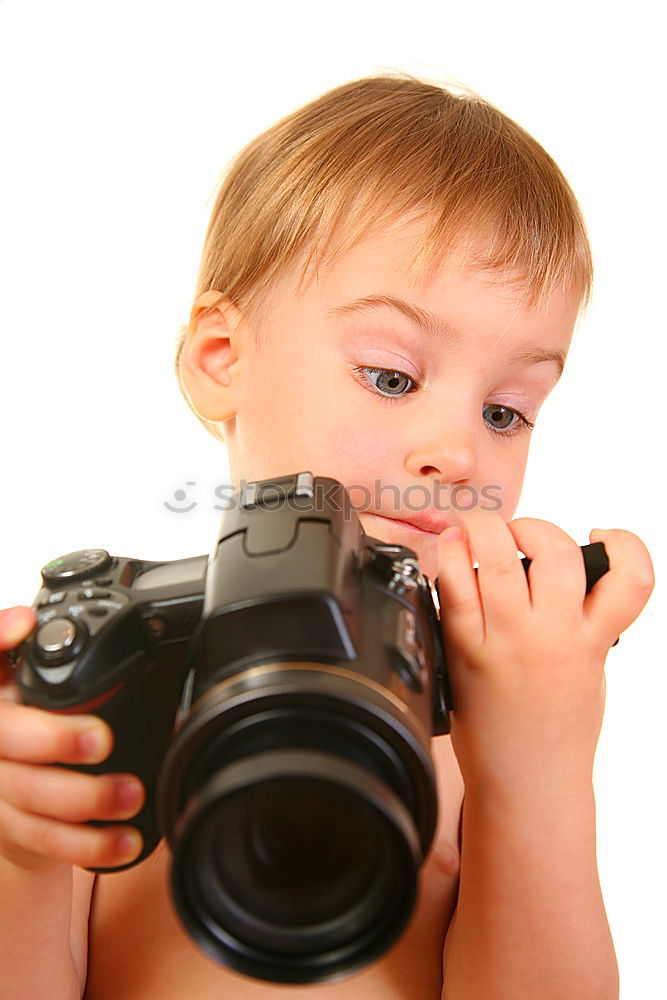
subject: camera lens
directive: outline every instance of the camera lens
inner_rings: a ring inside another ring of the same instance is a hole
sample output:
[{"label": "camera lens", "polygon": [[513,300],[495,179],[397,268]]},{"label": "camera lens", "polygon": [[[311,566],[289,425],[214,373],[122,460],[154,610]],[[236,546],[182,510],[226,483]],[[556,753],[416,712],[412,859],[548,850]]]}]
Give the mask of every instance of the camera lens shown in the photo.
[{"label": "camera lens", "polygon": [[413,822],[400,800],[385,783],[358,765],[326,753],[294,750],[255,754],[218,771],[190,800],[176,831],[172,876],[173,896],[182,919],[199,944],[215,958],[247,974],[273,981],[304,982],[335,978],[343,969],[346,974],[382,953],[402,931],[414,905],[420,849]]},{"label": "camera lens", "polygon": [[[229,905],[246,914],[248,923],[258,921],[277,928],[271,936],[284,947],[301,947],[305,938],[324,928],[329,935],[336,920],[343,918],[349,928],[351,914],[368,907],[385,877],[385,866],[392,860],[387,831],[367,805],[351,796],[345,790],[306,777],[273,781],[265,788],[260,785],[238,793],[221,803],[208,823],[206,849],[216,879],[204,882],[211,911],[224,916]],[[236,918],[237,930],[244,933],[243,920]],[[210,892],[211,885],[224,888],[223,893]],[[294,927],[300,930],[298,938],[291,932]]]},{"label": "camera lens", "polygon": [[289,983],[331,982],[346,977],[384,954],[406,928],[415,904],[419,868],[432,840],[437,815],[434,776],[420,727],[390,693],[343,670],[289,661],[251,667],[210,687],[195,705],[171,747],[161,772],[158,793],[161,822],[172,850],[171,889],[176,912],[193,940],[217,962],[260,980]]},{"label": "camera lens", "polygon": [[219,852],[218,870],[222,881],[240,901],[247,892],[246,908],[251,909],[261,892],[263,920],[297,926],[323,923],[348,910],[367,893],[378,865],[377,848],[385,835],[369,809],[337,787],[307,778],[295,778],[271,782],[264,792],[254,786],[246,795],[236,797],[229,804],[229,811],[237,814],[236,830],[242,839],[238,846],[238,867],[227,850]]}]

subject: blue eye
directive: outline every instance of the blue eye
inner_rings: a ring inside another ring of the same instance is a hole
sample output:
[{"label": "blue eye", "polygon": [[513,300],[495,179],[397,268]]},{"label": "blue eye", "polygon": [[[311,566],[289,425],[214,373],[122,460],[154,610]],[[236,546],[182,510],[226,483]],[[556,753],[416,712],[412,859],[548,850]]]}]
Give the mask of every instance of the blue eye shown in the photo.
[{"label": "blue eye", "polygon": [[[366,383],[370,382],[378,391],[378,395],[388,398],[406,395],[418,388],[414,380],[406,374],[397,370],[390,370],[365,366],[352,366],[352,370],[359,375]],[[364,373],[371,372],[377,376],[377,382]],[[409,388],[406,393],[406,381],[414,388]]]},{"label": "blue eye", "polygon": [[[405,373],[397,370],[377,368],[367,366],[351,365],[351,369],[366,386],[372,386],[371,391],[381,399],[388,402],[404,397],[418,390],[420,386],[416,381]],[[494,403],[484,405],[482,413],[487,427],[500,438],[509,438],[522,431],[530,431],[536,426],[519,411],[502,404]]]},{"label": "blue eye", "polygon": [[[503,437],[510,437],[522,430],[532,430],[534,426],[523,414],[516,410],[501,404],[486,404],[483,409],[483,416],[486,420],[487,413],[491,413],[491,422],[486,425],[495,433]],[[514,423],[515,417],[519,419]]]}]

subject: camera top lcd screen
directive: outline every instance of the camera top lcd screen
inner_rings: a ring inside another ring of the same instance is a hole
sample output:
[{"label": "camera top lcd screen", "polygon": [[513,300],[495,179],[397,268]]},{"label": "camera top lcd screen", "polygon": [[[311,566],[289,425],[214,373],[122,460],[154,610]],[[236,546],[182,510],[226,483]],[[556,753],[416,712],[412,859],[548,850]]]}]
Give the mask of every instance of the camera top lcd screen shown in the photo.
[{"label": "camera top lcd screen", "polygon": [[206,557],[199,556],[175,561],[149,569],[135,577],[131,587],[136,590],[150,590],[156,588],[160,588],[171,585],[187,585],[200,581],[204,581],[207,564]]}]

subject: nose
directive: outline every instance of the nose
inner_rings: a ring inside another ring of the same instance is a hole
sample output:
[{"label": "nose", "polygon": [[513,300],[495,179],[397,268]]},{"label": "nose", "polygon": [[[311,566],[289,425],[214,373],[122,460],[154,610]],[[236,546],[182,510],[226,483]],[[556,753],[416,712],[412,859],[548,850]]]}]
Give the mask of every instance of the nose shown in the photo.
[{"label": "nose", "polygon": [[435,429],[431,426],[427,432],[417,435],[417,443],[408,453],[405,464],[406,470],[414,479],[421,479],[426,476],[451,484],[470,481],[474,477],[476,458],[474,436],[470,430],[457,422],[456,426],[451,425]]}]

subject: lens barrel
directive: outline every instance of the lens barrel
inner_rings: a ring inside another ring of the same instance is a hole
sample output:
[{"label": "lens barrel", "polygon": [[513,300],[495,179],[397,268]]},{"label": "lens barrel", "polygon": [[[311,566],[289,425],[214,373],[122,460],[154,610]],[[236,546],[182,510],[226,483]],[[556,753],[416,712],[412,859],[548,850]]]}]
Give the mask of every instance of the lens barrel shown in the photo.
[{"label": "lens barrel", "polygon": [[343,669],[314,664],[278,663],[251,668],[213,687],[192,710],[165,761],[157,792],[162,824],[173,852],[171,875],[173,900],[185,927],[202,949],[221,963],[256,978],[285,983],[323,982],[342,978],[384,953],[403,931],[415,905],[419,867],[432,836],[435,817],[431,769],[416,722],[391,694]]}]

